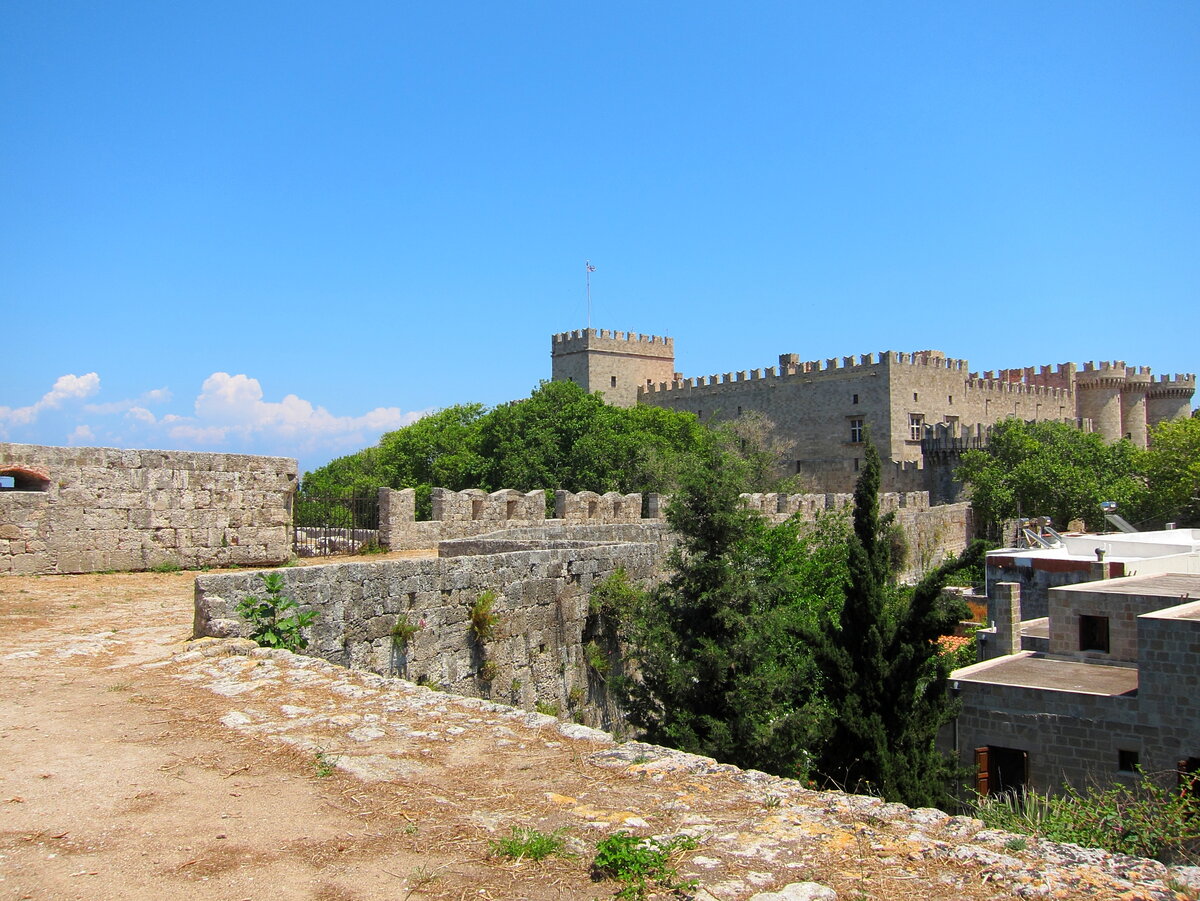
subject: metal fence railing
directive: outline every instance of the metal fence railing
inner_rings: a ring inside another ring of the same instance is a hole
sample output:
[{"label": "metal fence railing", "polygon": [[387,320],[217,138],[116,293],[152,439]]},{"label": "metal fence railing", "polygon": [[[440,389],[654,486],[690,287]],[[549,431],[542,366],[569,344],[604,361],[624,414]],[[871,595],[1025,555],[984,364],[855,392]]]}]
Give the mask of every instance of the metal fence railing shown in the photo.
[{"label": "metal fence railing", "polygon": [[294,533],[294,550],[298,556],[307,557],[359,553],[365,545],[378,545],[379,506],[377,496],[316,496],[300,494],[296,496],[293,507]]}]

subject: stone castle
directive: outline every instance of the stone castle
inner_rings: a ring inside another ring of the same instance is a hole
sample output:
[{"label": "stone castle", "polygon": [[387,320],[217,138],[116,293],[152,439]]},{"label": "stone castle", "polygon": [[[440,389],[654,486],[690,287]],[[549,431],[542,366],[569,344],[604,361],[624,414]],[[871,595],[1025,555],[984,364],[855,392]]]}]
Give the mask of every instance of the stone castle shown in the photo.
[{"label": "stone castle", "polygon": [[1129,367],[1123,362],[1068,364],[972,373],[966,360],[950,358],[940,351],[892,352],[802,362],[797,354],[780,354],[778,366],[688,378],[675,371],[673,338],[585,328],[552,336],[552,379],[570,380],[620,406],[646,404],[695,413],[703,420],[727,420],[755,410],[774,422],[779,436],[794,446],[789,469],[805,478],[811,490],[850,491],[863,455],[864,437],[869,433],[885,462],[884,485],[890,490],[914,490],[931,487],[922,472],[934,438],[943,446],[962,447],[980,441],[987,427],[1006,418],[1072,423],[1112,441],[1124,438],[1145,447],[1149,430],[1162,421],[1189,415],[1196,384],[1195,374],[1153,375],[1148,367]]}]

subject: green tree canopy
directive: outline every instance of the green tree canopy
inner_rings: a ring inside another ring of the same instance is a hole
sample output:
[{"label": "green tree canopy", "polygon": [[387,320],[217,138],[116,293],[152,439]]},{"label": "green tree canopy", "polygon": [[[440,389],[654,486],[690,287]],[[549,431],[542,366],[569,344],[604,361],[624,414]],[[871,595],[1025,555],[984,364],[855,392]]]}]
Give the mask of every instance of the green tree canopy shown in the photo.
[{"label": "green tree canopy", "polygon": [[845,519],[832,516],[807,529],[794,520],[774,528],[740,504],[738,494],[746,489],[750,464],[713,441],[686,465],[666,517],[682,541],[670,556],[671,577],[652,591],[646,602],[634,605],[626,627],[629,655],[636,663],[639,678],[623,682],[624,704],[631,722],[643,729],[650,740],[746,766],[793,776],[805,767],[807,752],[825,726],[815,667],[801,636],[839,604],[845,572]]},{"label": "green tree canopy", "polygon": [[1151,431],[1149,448],[1145,454],[1144,465],[1150,493],[1149,509],[1156,520],[1173,521],[1184,527],[1200,527],[1200,418],[1193,417],[1162,422]]},{"label": "green tree canopy", "polygon": [[992,427],[986,449],[965,452],[956,476],[969,486],[972,506],[996,534],[1003,521],[1020,516],[1049,516],[1060,529],[1073,519],[1082,519],[1089,528],[1103,528],[1102,501],[1115,501],[1126,514],[1137,514],[1145,505],[1145,481],[1142,476],[1140,451],[1126,440],[1108,444],[1098,433],[1085,433],[1068,424],[1051,422],[1026,422],[1010,418]]},{"label": "green tree canopy", "polygon": [[880,463],[874,444],[867,443],[864,466],[855,489],[853,528],[848,555],[849,579],[839,616],[810,637],[822,679],[824,698],[831,711],[831,731],[817,753],[815,768],[828,784],[854,791],[866,790],[914,806],[940,806],[948,803],[953,766],[935,747],[937,732],[954,714],[945,686],[950,664],[939,653],[937,641],[969,614],[964,603],[946,597],[942,591],[949,574],[976,564],[983,553],[983,542],[977,542],[961,557],[947,562],[924,578],[907,596],[897,590],[887,536],[891,521],[878,515]]},{"label": "green tree canopy", "polygon": [[754,476],[747,489],[770,490],[780,477],[770,464],[777,454],[770,440],[770,424],[757,421],[735,422],[715,431],[703,426],[693,414],[648,406],[622,408],[605,403],[600,395],[586,393],[576,383],[544,381],[528,398],[488,410],[479,404],[455,405],[381,437],[379,446],[334,461],[305,476],[304,489],[308,494],[412,487],[426,497],[431,487],[534,490],[547,489],[635,492],[670,490],[683,460],[715,441],[729,448],[734,456],[749,463]]}]

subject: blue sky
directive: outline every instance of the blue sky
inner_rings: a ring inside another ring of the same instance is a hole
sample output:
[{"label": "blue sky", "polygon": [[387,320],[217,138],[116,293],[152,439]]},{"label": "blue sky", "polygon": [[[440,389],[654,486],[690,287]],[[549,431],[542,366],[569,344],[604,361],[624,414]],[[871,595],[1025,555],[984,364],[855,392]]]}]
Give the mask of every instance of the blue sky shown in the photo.
[{"label": "blue sky", "polygon": [[739,3],[314,3],[8,2],[0,15],[0,440],[234,451],[298,456],[303,470],[363,446],[428,410],[470,400],[493,404],[524,395],[549,373],[550,334],[585,325],[584,259],[593,260],[593,325],[674,336],[678,368],[689,376],[772,365],[783,351],[812,359],[883,350],[942,349],[980,369],[1114,358],[1168,372],[1200,369],[1200,4],[1193,2]]}]

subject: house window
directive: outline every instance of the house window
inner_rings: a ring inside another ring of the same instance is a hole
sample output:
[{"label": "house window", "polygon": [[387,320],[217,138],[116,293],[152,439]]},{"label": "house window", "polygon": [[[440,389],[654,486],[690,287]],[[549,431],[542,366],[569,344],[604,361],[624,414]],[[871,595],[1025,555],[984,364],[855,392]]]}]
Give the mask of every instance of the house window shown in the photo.
[{"label": "house window", "polygon": [[850,443],[862,443],[863,439],[864,423],[863,419],[850,419]]},{"label": "house window", "polygon": [[918,414],[914,413],[909,415],[910,440],[917,441],[921,440],[923,431],[924,422],[924,418],[923,414]]},{"label": "house window", "polygon": [[1109,653],[1110,649],[1109,630],[1109,618],[1104,616],[1080,615],[1079,620],[1079,650],[1084,651],[1093,651],[1105,653]]},{"label": "house window", "polygon": [[857,394],[853,394],[852,397],[852,404],[858,405],[859,401],[859,395]]},{"label": "house window", "polygon": [[1139,752],[1132,750],[1118,750],[1118,771],[1124,773],[1132,773],[1136,772],[1139,765]]},{"label": "house window", "polygon": [[853,471],[858,472],[860,468],[860,459],[856,457],[857,458],[853,458]]},{"label": "house window", "polygon": [[953,395],[948,395],[948,405],[952,405],[953,403]]},{"label": "house window", "polygon": [[610,387],[617,387],[617,378],[615,375],[610,377]]},{"label": "house window", "polygon": [[915,392],[913,394],[913,398],[914,402],[919,400],[918,394],[919,393]]}]

